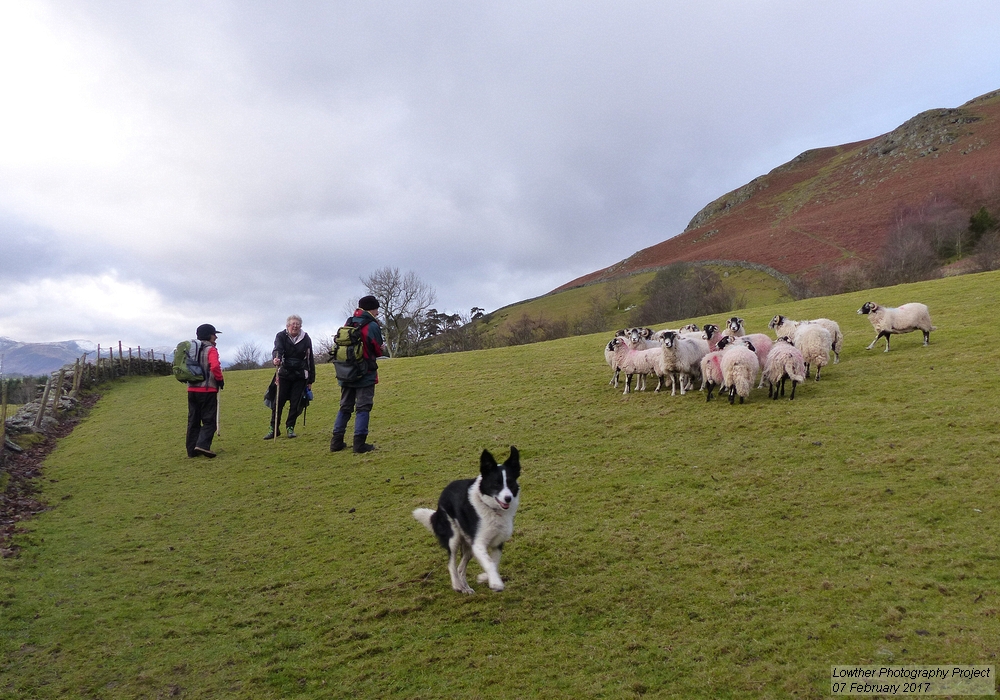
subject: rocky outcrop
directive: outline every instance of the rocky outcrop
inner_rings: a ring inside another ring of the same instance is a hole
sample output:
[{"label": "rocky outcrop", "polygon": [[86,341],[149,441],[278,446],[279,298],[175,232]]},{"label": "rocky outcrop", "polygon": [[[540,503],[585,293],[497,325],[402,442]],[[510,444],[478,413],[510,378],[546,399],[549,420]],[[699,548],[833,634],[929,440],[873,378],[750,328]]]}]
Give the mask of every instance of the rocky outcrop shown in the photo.
[{"label": "rocky outcrop", "polygon": [[955,144],[964,136],[972,135],[972,132],[964,126],[980,121],[980,117],[961,108],[955,109],[935,109],[924,112],[912,118],[896,129],[878,138],[861,152],[861,158],[903,158],[910,159],[930,155],[942,148]]}]

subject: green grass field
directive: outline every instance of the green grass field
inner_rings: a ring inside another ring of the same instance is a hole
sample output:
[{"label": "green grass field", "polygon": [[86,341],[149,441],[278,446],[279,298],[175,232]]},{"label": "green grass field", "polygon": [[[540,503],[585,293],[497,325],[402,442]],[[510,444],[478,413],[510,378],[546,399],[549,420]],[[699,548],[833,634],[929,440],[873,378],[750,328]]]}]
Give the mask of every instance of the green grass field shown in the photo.
[{"label": "green grass field", "polygon": [[[996,358],[999,272],[743,310],[750,332],[764,331],[772,314],[837,319],[846,335],[842,361],[800,388],[794,401],[771,401],[758,389],[745,405],[647,392],[624,396],[609,386],[601,334],[527,346],[384,362],[371,426],[379,451],[363,456],[327,451],[338,393],[330,366],[323,366],[300,438],[264,442],[266,371],[228,373],[215,461],[184,457],[185,390],[172,378],[139,379],[115,385],[48,460],[40,485],[51,510],[27,523],[19,558],[0,561],[0,696],[15,698],[328,698],[717,698],[828,697],[832,664],[996,664],[1000,638],[1000,577],[997,468],[1000,455],[1000,378]],[[512,443],[522,452],[521,507],[500,568],[507,590],[494,594],[481,584],[468,598],[450,590],[445,553],[409,513],[415,506],[433,506],[442,487],[452,479],[474,476],[484,447],[503,460]],[[868,298],[889,305],[922,300],[939,328],[924,349],[919,333],[895,337],[890,354],[864,349],[875,333],[856,309]]]}]

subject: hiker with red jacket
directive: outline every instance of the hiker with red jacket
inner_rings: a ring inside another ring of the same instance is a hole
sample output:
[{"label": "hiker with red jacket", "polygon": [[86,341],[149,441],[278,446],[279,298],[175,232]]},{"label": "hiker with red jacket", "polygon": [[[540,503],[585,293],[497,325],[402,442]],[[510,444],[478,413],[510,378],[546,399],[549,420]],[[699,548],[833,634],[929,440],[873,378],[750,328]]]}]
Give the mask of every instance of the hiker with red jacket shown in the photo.
[{"label": "hiker with red jacket", "polygon": [[341,387],[340,409],[336,418],[330,448],[333,453],[345,449],[345,433],[352,413],[356,411],[353,444],[353,452],[364,453],[374,450],[375,446],[367,443],[370,413],[373,407],[375,386],[378,382],[376,358],[387,356],[380,326],[378,322],[379,303],[374,296],[365,296],[359,300],[358,307],[351,318],[347,319],[346,324],[360,327],[363,344],[363,354],[365,365],[363,376],[354,381],[338,381]]},{"label": "hiker with red jacket", "polygon": [[223,375],[216,344],[218,332],[212,324],[203,324],[196,329],[196,337],[199,342],[198,361],[205,379],[200,382],[188,382],[188,418],[186,444],[188,457],[204,456],[213,459],[216,455],[211,448],[214,435],[217,428],[218,394],[224,387]]}]

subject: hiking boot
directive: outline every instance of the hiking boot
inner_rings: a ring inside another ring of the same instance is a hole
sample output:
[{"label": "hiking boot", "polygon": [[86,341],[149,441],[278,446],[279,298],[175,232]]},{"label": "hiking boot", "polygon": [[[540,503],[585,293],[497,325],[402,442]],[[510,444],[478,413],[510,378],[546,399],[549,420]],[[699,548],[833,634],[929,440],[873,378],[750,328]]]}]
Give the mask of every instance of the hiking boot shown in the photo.
[{"label": "hiking boot", "polygon": [[358,454],[372,451],[376,449],[375,445],[367,444],[366,445],[367,433],[363,434],[358,434],[354,435],[353,448],[353,452]]},{"label": "hiking boot", "polygon": [[[275,435],[275,432],[273,428],[274,427],[270,428],[268,432],[263,438],[265,440],[270,440],[274,439]],[[280,435],[280,432],[277,434]]]},{"label": "hiking boot", "polygon": [[286,427],[286,437],[289,438],[293,438],[297,437],[296,433],[294,431],[293,427]]},{"label": "hiking boot", "polygon": [[330,452],[336,452],[344,450],[346,448],[346,444],[344,438],[344,433],[333,433],[330,445]]},{"label": "hiking boot", "polygon": [[218,455],[210,449],[199,447],[194,447],[195,452],[209,458],[214,458]]}]

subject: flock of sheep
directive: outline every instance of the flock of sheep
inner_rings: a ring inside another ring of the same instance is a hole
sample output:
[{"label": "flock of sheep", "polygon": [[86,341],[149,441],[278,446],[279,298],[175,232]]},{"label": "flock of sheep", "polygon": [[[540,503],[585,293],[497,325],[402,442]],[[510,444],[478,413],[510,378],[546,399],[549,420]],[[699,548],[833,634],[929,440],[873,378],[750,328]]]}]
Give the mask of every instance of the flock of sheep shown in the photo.
[{"label": "flock of sheep", "polygon": [[[645,390],[646,377],[657,376],[657,393],[669,380],[672,396],[678,391],[683,395],[700,380],[700,390],[707,390],[707,401],[712,399],[714,389],[727,394],[732,405],[738,395],[741,405],[757,383],[757,388],[768,385],[768,397],[774,399],[785,395],[785,381],[791,380],[790,399],[794,399],[796,386],[807,378],[814,366],[816,382],[833,352],[835,364],[839,362],[844,337],[837,322],[823,318],[799,322],[777,314],[767,325],[776,337],[774,341],[765,333],[746,334],[743,319],[735,316],[729,319],[721,331],[715,324],[706,324],[702,330],[694,323],[681,328],[655,331],[648,328],[620,329],[605,347],[605,357],[614,372],[610,384],[618,388],[621,373],[625,374],[625,394],[632,392],[632,377],[636,377],[636,390]],[[930,332],[937,328],[932,325],[927,305],[912,302],[893,309],[867,301],[856,313],[867,315],[877,335],[867,349],[872,349],[880,337],[885,339],[888,353],[890,335],[921,330],[927,346]]]}]

